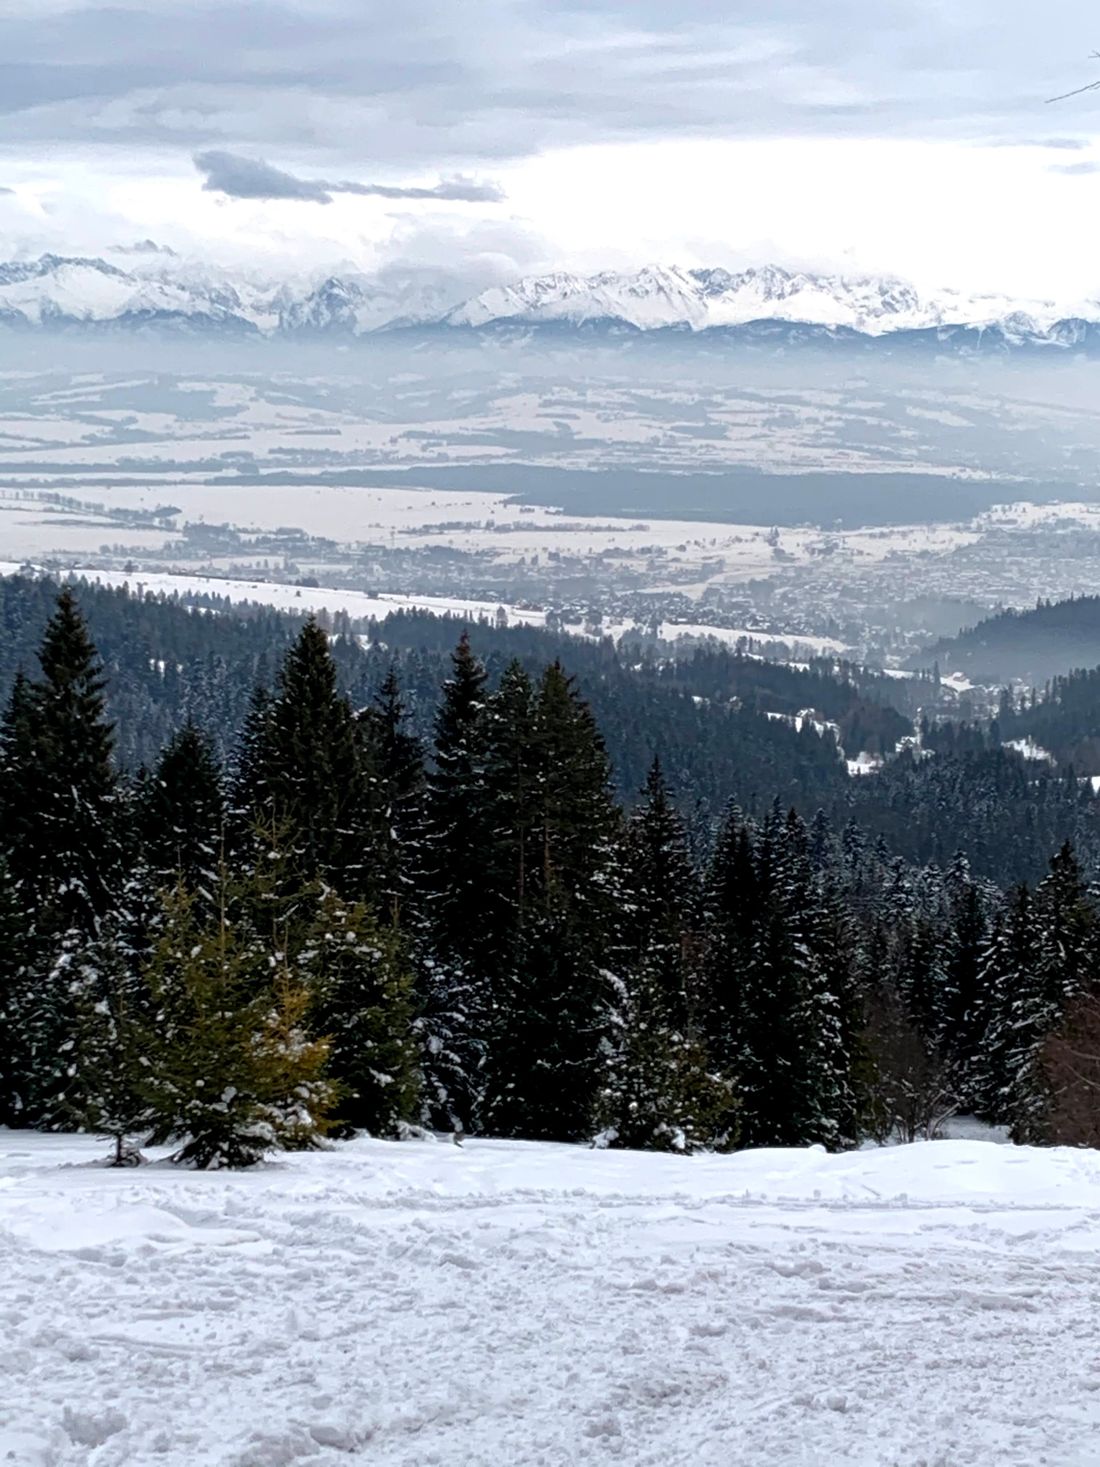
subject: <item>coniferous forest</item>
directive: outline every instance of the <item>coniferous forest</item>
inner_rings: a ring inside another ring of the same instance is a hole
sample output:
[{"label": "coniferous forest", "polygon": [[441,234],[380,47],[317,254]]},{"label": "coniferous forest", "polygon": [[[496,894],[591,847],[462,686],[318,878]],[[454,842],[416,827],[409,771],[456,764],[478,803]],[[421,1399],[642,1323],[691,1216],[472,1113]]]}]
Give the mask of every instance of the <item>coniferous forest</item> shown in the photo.
[{"label": "coniferous forest", "polygon": [[[72,590],[62,590],[48,617],[34,668],[15,671],[0,731],[0,1121],[11,1126],[96,1131],[125,1163],[143,1142],[169,1143],[192,1166],[247,1165],[274,1148],[304,1148],[358,1131],[397,1137],[409,1128],[669,1150],[820,1144],[830,1149],[929,1133],[958,1110],[1004,1125],[1018,1141],[1100,1143],[1100,926],[1096,896],[1068,840],[1050,858],[1041,821],[1015,834],[1047,868],[1037,881],[999,885],[961,849],[933,864],[904,849],[805,786],[686,823],[679,785],[656,756],[624,801],[598,720],[565,666],[518,656],[489,670],[465,634],[450,653],[430,718],[412,717],[396,660],[364,703],[344,693],[345,639],[308,620],[290,638],[271,622],[272,665],[251,661],[251,692],[224,678],[210,698],[241,703],[232,740],[187,710],[147,760],[122,759],[105,668]],[[242,631],[225,622],[226,651],[249,661]],[[737,721],[725,727],[725,760],[737,760]],[[913,797],[930,828],[937,808]]]}]

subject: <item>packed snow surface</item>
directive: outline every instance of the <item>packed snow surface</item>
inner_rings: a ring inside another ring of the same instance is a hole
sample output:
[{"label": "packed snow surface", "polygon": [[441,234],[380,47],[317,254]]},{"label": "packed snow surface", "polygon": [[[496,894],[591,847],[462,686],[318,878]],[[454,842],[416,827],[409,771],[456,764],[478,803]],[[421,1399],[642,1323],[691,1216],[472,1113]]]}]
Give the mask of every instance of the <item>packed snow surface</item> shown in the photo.
[{"label": "packed snow surface", "polygon": [[682,1158],[494,1141],[352,1142],[241,1174],[182,1173],[163,1164],[116,1172],[93,1165],[104,1148],[92,1140],[0,1132],[0,1317],[0,1460],[25,1466],[321,1467],[351,1460],[387,1467],[601,1464],[781,1467],[1095,1467],[1100,1455],[1100,1154],[951,1140],[833,1157],[815,1149]]}]

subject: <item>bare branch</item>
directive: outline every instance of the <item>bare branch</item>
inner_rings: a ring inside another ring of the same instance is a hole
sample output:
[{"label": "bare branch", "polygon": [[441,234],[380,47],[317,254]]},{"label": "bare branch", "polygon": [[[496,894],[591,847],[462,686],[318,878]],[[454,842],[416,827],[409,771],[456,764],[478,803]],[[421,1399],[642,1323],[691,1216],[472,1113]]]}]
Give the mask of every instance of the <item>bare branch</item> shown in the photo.
[{"label": "bare branch", "polygon": [[[1051,98],[1046,99],[1048,104],[1055,103],[1087,93],[1100,90],[1100,80],[1098,80]],[[1100,60],[1100,52],[1093,51],[1090,59]]]}]

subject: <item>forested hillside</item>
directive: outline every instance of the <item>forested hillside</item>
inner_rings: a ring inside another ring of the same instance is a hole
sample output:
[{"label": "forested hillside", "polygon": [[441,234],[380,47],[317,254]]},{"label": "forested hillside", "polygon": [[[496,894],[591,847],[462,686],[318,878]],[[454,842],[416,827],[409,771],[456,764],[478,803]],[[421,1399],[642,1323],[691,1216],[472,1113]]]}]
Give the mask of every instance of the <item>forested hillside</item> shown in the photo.
[{"label": "forested hillside", "polygon": [[[763,717],[763,709],[798,710],[824,694],[829,710],[871,728],[883,715],[851,686],[824,677],[778,669],[766,674],[759,663],[723,652],[717,678],[703,659],[698,683],[689,670],[671,678],[655,664],[628,664],[611,644],[484,622],[471,630],[494,683],[513,658],[533,673],[557,655],[565,658],[591,701],[607,740],[617,787],[625,797],[636,793],[656,752],[661,752],[675,787],[712,814],[731,796],[756,809],[779,795],[786,800],[811,803],[840,793],[847,775],[833,739]],[[200,597],[197,608],[86,584],[78,592],[107,674],[109,707],[118,727],[118,758],[128,771],[150,763],[168,737],[188,719],[206,731],[221,755],[228,756],[256,685],[270,686],[283,651],[301,626],[302,618]],[[364,625],[364,636],[355,637],[348,617],[336,617],[334,652],[341,685],[357,708],[371,702],[393,664],[399,673],[414,731],[425,737],[431,729],[437,693],[463,622],[413,611]],[[46,580],[0,578],[0,696],[6,696],[19,667],[29,672],[58,587]],[[886,715],[887,736],[909,731],[905,719]]]},{"label": "forested hillside", "polygon": [[[426,742],[409,726],[400,678],[391,667],[369,703],[357,708],[341,690],[331,637],[307,621],[284,649],[272,684],[254,689],[227,763],[197,725],[186,720],[138,778],[120,774],[102,664],[74,595],[64,590],[45,628],[36,671],[16,674],[0,728],[0,1119],[11,1125],[87,1129],[113,1137],[120,1162],[142,1136],[178,1143],[177,1159],[199,1166],[247,1165],[273,1148],[313,1146],[326,1134],[395,1134],[415,1123],[464,1132],[675,1150],[816,1143],[838,1150],[870,1137],[925,1134],[954,1109],[972,1110],[1030,1140],[1096,1138],[1095,1076],[1100,1065],[1099,915],[1071,845],[1064,845],[1037,886],[1004,891],[976,874],[963,851],[944,865],[908,865],[860,825],[769,803],[757,817],[729,806],[707,853],[695,851],[656,758],[629,813],[614,794],[607,748],[592,709],[557,659],[532,674],[513,659],[495,682],[465,636],[451,652]],[[904,819],[930,831],[937,812],[916,796]],[[950,762],[935,755],[906,771],[911,781]],[[973,769],[965,785],[942,784],[945,801],[977,788]],[[980,800],[995,804],[996,770]]]},{"label": "forested hillside", "polygon": [[913,660],[912,665],[926,667],[938,662],[942,670],[960,670],[976,681],[994,685],[1019,681],[1035,686],[1077,668],[1100,666],[1100,596],[1082,596],[1059,601],[1042,600],[1030,610],[1007,609],[983,620],[955,637],[942,639]]},{"label": "forested hillside", "polygon": [[997,720],[998,730],[1003,737],[1013,739],[1030,739],[1062,767],[1083,776],[1100,775],[1100,667],[1076,670],[1048,681],[1037,693],[1016,697],[1007,691],[1003,694]]},{"label": "forested hillside", "polygon": [[[718,647],[675,662],[624,654],[612,645],[525,628],[483,623],[471,628],[472,643],[494,689],[513,658],[534,678],[556,656],[563,660],[593,711],[607,748],[616,795],[627,804],[635,802],[654,757],[660,757],[673,800],[688,821],[693,849],[707,849],[729,800],[760,818],[776,799],[810,814],[822,807],[839,829],[852,817],[908,861],[946,863],[960,846],[970,851],[975,872],[1004,884],[1041,878],[1049,854],[1070,838],[1089,874],[1100,870],[1098,806],[1090,791],[1008,751],[988,750],[985,736],[955,745],[940,735],[935,760],[914,751],[891,760],[877,776],[851,778],[840,753],[889,754],[912,733],[923,691],[934,702],[934,683],[900,681],[821,659],[804,668],[766,662]],[[255,686],[271,687],[280,658],[303,619],[203,596],[196,607],[83,585],[78,592],[106,671],[108,708],[116,726],[116,757],[127,774],[152,764],[170,736],[190,720],[208,737],[220,759],[230,758]],[[401,686],[412,733],[430,739],[438,693],[462,622],[410,611],[356,629],[345,615],[334,618],[332,650],[340,686],[356,709],[370,705],[392,668]],[[35,651],[58,589],[45,580],[0,578],[0,696],[6,696],[18,668],[34,672]]]}]

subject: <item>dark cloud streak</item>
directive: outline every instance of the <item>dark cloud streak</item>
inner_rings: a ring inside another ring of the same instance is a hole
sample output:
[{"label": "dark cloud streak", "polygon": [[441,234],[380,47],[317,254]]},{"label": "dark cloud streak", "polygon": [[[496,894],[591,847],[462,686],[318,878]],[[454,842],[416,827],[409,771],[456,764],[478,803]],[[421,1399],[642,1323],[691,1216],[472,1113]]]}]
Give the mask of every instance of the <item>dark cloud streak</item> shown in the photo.
[{"label": "dark cloud streak", "polygon": [[259,159],[252,159],[221,150],[209,150],[195,154],[193,160],[196,167],[204,176],[203,190],[224,194],[237,199],[280,199],[305,201],[327,204],[331,203],[331,194],[324,184],[300,179]]},{"label": "dark cloud streak", "polygon": [[222,150],[208,150],[194,155],[195,166],[204,176],[203,189],[237,199],[289,200],[329,204],[336,193],[394,200],[423,200],[481,202],[498,202],[505,196],[496,184],[459,177],[442,180],[433,186],[407,186],[357,182],[303,179],[260,159],[254,159]]}]

